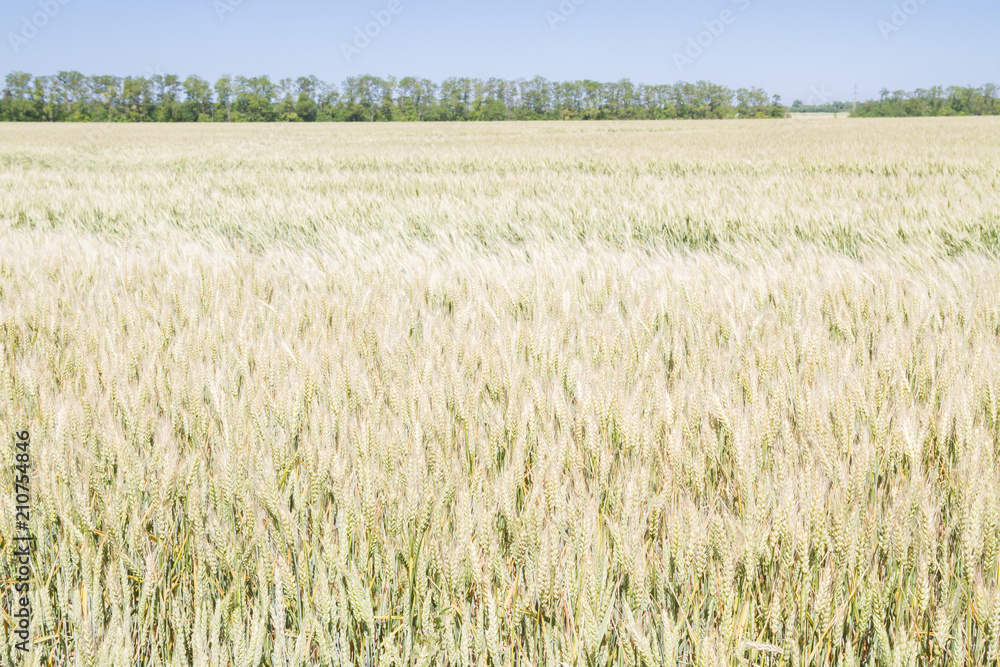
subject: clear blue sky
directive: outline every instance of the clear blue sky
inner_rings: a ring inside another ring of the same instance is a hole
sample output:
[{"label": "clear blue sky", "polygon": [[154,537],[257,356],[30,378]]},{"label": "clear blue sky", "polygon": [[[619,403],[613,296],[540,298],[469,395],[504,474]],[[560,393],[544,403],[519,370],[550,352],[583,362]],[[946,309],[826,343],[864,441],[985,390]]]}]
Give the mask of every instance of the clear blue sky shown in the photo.
[{"label": "clear blue sky", "polygon": [[[71,68],[87,74],[147,75],[154,72],[199,75],[213,80],[221,74],[268,75],[274,78],[312,74],[332,83],[355,74],[414,75],[440,80],[449,76],[520,78],[541,75],[554,80],[588,78],[606,81],[626,78],[645,83],[708,80],[733,87],[758,86],[791,100],[852,99],[856,83],[861,98],[875,97],[882,87],[907,90],[935,85],[1000,83],[1000,4],[995,0],[719,0],[696,2],[671,0],[364,0],[359,2],[300,0],[4,0],[0,15],[0,74],[18,70],[40,75]],[[369,44],[347,59],[341,46],[394,1],[402,8]],[[702,31],[703,49],[685,52]],[[697,56],[678,65],[677,56]]]}]

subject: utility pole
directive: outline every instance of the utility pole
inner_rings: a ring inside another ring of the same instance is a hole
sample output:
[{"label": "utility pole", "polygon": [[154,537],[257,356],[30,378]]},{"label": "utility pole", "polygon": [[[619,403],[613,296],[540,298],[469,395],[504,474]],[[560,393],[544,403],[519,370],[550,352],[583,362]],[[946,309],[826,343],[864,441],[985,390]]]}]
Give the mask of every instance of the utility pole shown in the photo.
[{"label": "utility pole", "polygon": [[856,83],[854,91],[854,95],[853,110],[855,110],[856,111],[858,95],[858,87]]}]

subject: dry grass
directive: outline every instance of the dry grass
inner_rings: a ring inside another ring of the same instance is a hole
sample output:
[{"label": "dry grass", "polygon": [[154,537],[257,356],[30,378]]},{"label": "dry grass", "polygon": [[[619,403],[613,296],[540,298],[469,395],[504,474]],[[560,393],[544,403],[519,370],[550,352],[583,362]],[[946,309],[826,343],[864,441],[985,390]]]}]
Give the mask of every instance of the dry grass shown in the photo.
[{"label": "dry grass", "polygon": [[[480,665],[997,664],[1000,638],[1000,125],[994,118],[945,120],[320,127],[0,127],[0,429],[33,431],[35,647],[27,664],[142,665]],[[0,496],[0,553],[11,564],[14,501]],[[8,490],[13,448],[0,450]],[[5,625],[0,660],[8,664],[12,639]]]},{"label": "dry grass", "polygon": [[739,240],[769,246],[806,240],[851,253],[868,244],[889,250],[900,242],[924,242],[940,249],[999,248],[1000,204],[1000,118],[924,119],[855,121],[592,123],[457,125],[223,126],[62,125],[45,127],[16,124],[0,127],[0,216],[19,226],[143,234],[164,226],[199,233],[212,230],[264,249],[275,240],[314,246],[335,243],[346,232],[364,236],[372,243],[419,239],[441,244],[457,236],[478,239],[487,247],[498,241],[587,239],[621,245],[636,244],[711,249]]}]

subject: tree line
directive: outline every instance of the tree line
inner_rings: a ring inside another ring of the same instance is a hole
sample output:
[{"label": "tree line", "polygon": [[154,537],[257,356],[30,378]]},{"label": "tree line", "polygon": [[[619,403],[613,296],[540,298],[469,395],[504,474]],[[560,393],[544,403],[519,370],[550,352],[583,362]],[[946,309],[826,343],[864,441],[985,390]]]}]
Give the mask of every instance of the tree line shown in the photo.
[{"label": "tree line", "polygon": [[368,75],[348,78],[339,85],[326,83],[314,76],[273,80],[268,77],[221,76],[214,84],[200,77],[163,74],[140,76],[84,75],[75,71],[62,71],[52,76],[36,76],[23,72],[8,73],[0,102],[0,121],[224,122],[439,121],[683,119],[778,118],[788,115],[779,95],[771,96],[759,88],[732,89],[705,81],[667,85],[636,84],[626,79],[608,84],[590,80],[555,82],[539,77],[528,80],[450,78],[440,83],[418,77],[384,78]]},{"label": "tree line", "polygon": [[790,108],[793,113],[848,113],[852,110],[853,106],[850,102],[836,101],[831,101],[818,104],[808,104],[804,103],[800,100],[795,100]]},{"label": "tree line", "polygon": [[950,116],[987,115],[1000,115],[1000,90],[996,84],[987,84],[978,88],[953,86],[946,88],[938,86],[909,92],[884,89],[880,92],[880,99],[859,103],[852,115],[858,117]]}]

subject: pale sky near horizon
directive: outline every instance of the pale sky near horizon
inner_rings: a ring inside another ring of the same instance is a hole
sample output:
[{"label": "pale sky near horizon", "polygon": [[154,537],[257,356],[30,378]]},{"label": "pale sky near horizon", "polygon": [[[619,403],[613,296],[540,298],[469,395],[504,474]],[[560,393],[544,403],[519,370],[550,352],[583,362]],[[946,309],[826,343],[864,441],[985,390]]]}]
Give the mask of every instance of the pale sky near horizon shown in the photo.
[{"label": "pale sky near horizon", "polygon": [[[354,3],[305,0],[177,0],[171,2],[126,0],[5,0],[0,15],[0,73],[23,71],[38,75],[73,69],[88,74],[147,75],[153,73],[196,74],[211,80],[222,74],[281,77],[313,74],[336,84],[352,74],[414,75],[440,81],[450,76],[614,80],[625,78],[645,83],[707,80],[734,88],[756,86],[781,95],[785,101],[853,100],[855,84],[861,99],[876,97],[882,88],[909,90],[936,85],[978,85],[1000,81],[1000,4],[994,0],[714,0],[706,2],[611,0],[366,0]],[[346,56],[344,45],[352,43],[367,26],[374,37]],[[368,24],[380,16],[385,26]]]}]

